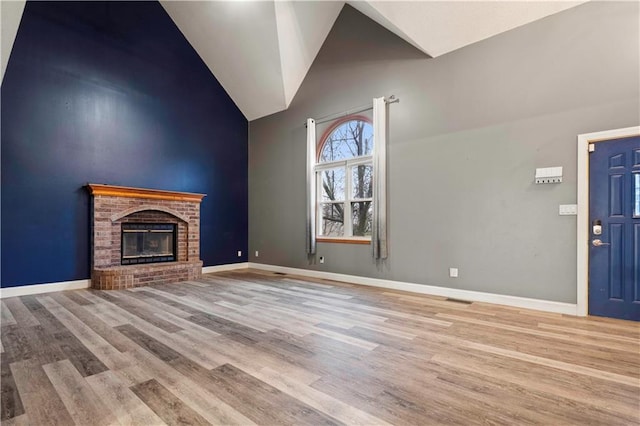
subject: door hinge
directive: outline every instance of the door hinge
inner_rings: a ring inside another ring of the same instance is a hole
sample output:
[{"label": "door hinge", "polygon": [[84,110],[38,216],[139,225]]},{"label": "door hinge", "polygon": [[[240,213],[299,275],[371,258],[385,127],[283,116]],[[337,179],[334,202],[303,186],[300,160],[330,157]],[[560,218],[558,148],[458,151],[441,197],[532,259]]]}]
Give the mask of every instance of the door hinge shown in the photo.
[{"label": "door hinge", "polygon": [[595,151],[595,145],[594,143],[590,143],[588,146],[588,152],[590,152],[590,153]]}]

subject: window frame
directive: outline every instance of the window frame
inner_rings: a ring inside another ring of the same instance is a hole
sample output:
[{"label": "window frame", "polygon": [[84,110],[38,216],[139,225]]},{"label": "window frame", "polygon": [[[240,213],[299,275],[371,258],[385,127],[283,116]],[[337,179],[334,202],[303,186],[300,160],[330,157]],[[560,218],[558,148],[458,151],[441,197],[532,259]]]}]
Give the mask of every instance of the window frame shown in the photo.
[{"label": "window frame", "polygon": [[[316,155],[316,163],[314,167],[314,175],[316,187],[315,219],[316,223],[316,241],[323,242],[361,244],[371,244],[372,236],[353,236],[353,215],[352,203],[370,201],[373,209],[374,202],[373,197],[353,198],[353,177],[352,172],[353,168],[362,165],[367,165],[373,168],[373,153],[365,156],[359,156],[328,162],[320,162],[322,151],[327,140],[340,126],[351,121],[363,121],[373,127],[372,120],[362,115],[350,115],[334,121],[325,131],[317,144]],[[339,168],[345,169],[345,196],[343,200],[337,201],[322,201],[323,187],[323,171]],[[322,235],[322,206],[328,204],[343,204],[343,236],[332,236]],[[372,143],[375,144],[375,135]]]},{"label": "window frame", "polygon": [[640,218],[640,172],[632,172],[631,176],[632,180],[632,186],[631,184],[632,190],[632,218]]}]

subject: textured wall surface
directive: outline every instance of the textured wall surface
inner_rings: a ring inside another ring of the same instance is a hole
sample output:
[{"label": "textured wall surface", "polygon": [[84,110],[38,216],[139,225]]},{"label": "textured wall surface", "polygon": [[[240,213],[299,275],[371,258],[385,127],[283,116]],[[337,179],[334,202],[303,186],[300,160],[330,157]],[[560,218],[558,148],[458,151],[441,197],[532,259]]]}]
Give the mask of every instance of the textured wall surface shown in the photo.
[{"label": "textured wall surface", "polygon": [[[249,251],[260,250],[260,257],[250,261],[563,302],[576,303],[576,216],[558,216],[558,205],[576,203],[577,134],[639,125],[640,115],[640,69],[639,4],[635,2],[591,2],[434,59],[429,58],[348,6],[342,12],[289,110],[250,123],[249,166]],[[395,95],[401,100],[389,107],[389,260],[379,265],[372,260],[369,246],[319,243],[317,255],[327,259],[322,266],[305,255],[305,118],[320,117],[369,103],[373,97]],[[534,185],[536,167],[564,166],[564,182],[556,185]],[[459,267],[459,278],[448,278],[448,267]]]},{"label": "textured wall surface", "polygon": [[247,260],[236,256],[239,249],[246,253],[247,237],[247,121],[159,4],[154,2],[29,2],[26,7],[1,88],[2,188],[2,287],[90,278],[90,197],[84,186],[87,182],[202,193],[207,194],[201,205],[201,258],[206,266]]}]

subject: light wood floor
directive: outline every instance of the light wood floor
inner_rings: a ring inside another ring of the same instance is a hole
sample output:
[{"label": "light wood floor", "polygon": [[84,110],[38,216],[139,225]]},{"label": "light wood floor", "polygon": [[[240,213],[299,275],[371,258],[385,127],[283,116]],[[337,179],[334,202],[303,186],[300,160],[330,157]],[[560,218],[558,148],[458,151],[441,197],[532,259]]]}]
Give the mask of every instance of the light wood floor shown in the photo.
[{"label": "light wood floor", "polygon": [[1,347],[2,424],[60,425],[251,424],[360,424],[460,424],[627,425],[640,423],[640,327],[637,323],[595,318],[577,318],[477,303],[467,303],[333,282],[246,270],[205,276],[198,281],[120,291],[81,290],[2,299]]}]

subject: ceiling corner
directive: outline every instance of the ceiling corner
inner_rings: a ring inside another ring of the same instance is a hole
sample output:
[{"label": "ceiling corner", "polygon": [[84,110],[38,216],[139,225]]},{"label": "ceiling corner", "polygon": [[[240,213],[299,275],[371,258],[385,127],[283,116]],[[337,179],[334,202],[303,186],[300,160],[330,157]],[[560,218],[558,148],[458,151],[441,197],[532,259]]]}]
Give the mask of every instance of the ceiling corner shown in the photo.
[{"label": "ceiling corner", "polygon": [[0,81],[3,80],[6,69],[22,17],[26,3],[26,0],[17,0],[13,1],[0,1],[0,35],[1,43],[0,48],[1,72]]},{"label": "ceiling corner", "polygon": [[275,13],[283,83],[286,107],[288,107],[293,99],[344,5],[344,1],[323,2],[275,1]]}]

